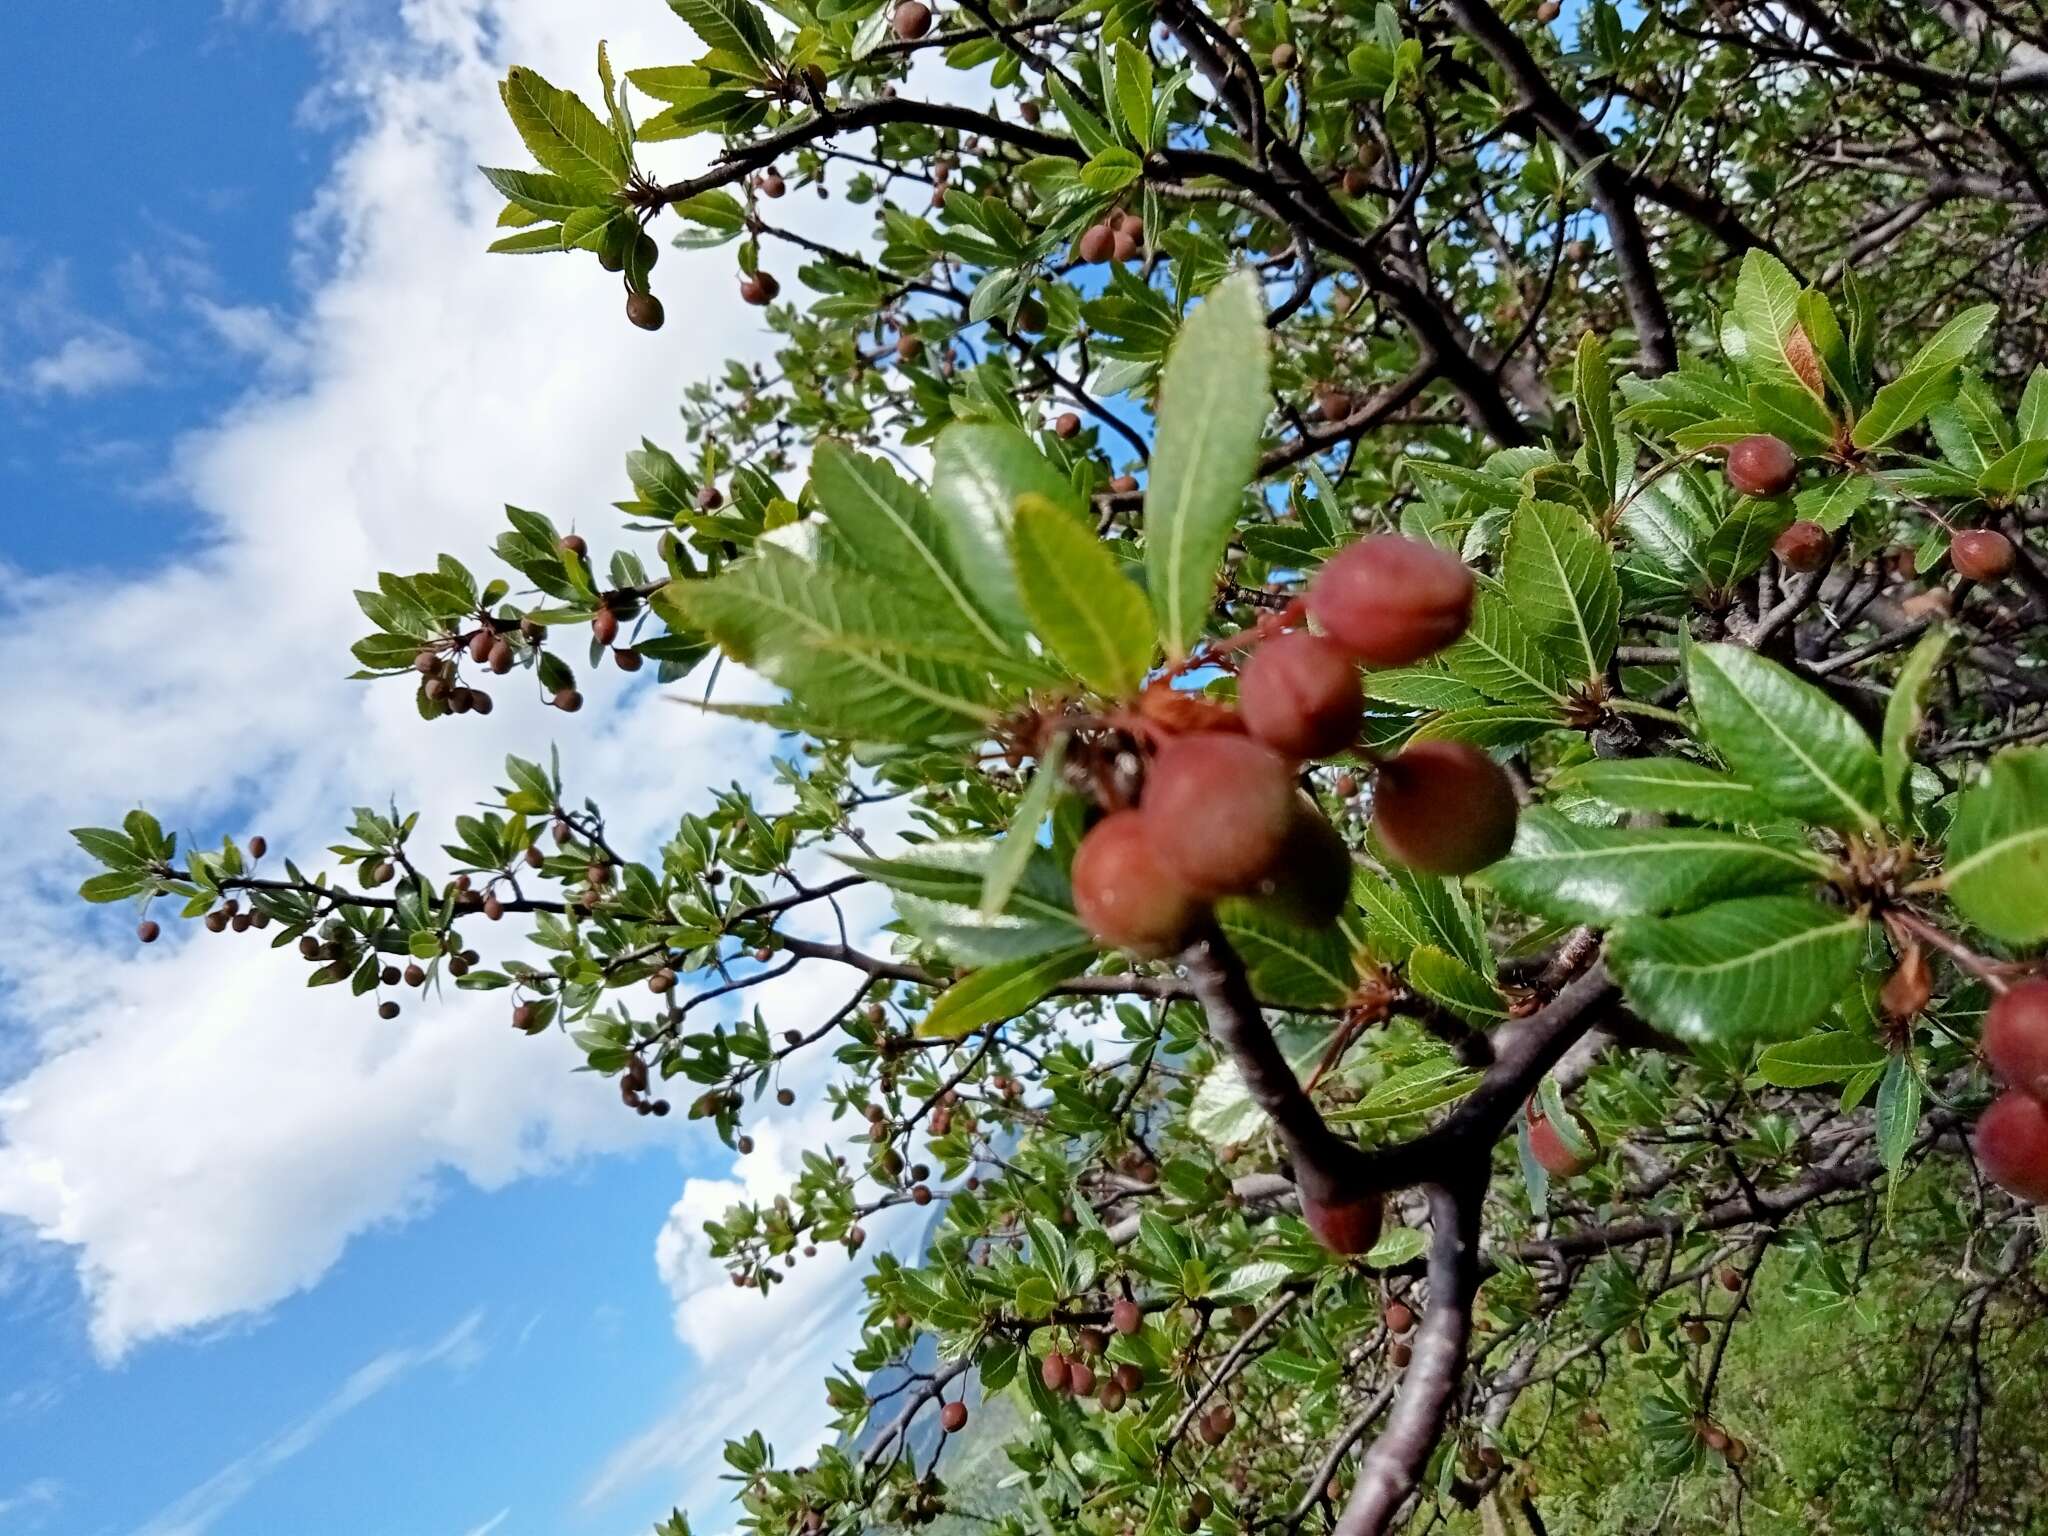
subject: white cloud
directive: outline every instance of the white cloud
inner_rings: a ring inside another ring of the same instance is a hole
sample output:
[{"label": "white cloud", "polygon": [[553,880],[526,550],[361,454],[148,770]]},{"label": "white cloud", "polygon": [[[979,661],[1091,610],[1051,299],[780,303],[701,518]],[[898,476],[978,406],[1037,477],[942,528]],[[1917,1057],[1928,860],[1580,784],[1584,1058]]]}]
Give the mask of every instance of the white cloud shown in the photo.
[{"label": "white cloud", "polygon": [[141,382],[148,370],[141,345],[122,332],[109,330],[71,337],[53,351],[28,362],[25,372],[28,387],[39,395],[59,394],[77,398]]},{"label": "white cloud", "polygon": [[45,1516],[59,1504],[63,1494],[62,1484],[54,1478],[42,1477],[34,1479],[10,1492],[0,1496],[0,1530],[31,1530],[39,1528]]},{"label": "white cloud", "polygon": [[319,1441],[343,1418],[425,1366],[443,1362],[455,1370],[465,1370],[481,1358],[484,1349],[479,1339],[483,1318],[479,1312],[470,1314],[429,1346],[388,1350],[355,1371],[317,1408],[255,1449],[235,1459],[140,1526],[132,1536],[202,1536],[265,1478]]},{"label": "white cloud", "polygon": [[[335,88],[364,114],[299,230],[317,285],[280,333],[303,351],[217,425],[180,446],[175,479],[197,512],[202,552],[137,581],[8,575],[0,618],[0,670],[45,683],[14,692],[0,766],[0,818],[23,831],[0,900],[0,974],[11,1031],[0,1058],[24,1069],[0,1090],[0,1221],[69,1251],[88,1296],[92,1342],[110,1360],[142,1341],[260,1311],[318,1280],[355,1234],[423,1211],[450,1175],[490,1188],[596,1152],[697,1133],[625,1114],[602,1088],[568,1074],[575,1053],[556,1037],[524,1042],[503,1027],[504,1000],[459,993],[385,1024],[337,988],[306,991],[301,967],[254,942],[181,929],[147,952],[85,925],[69,894],[83,871],[59,828],[110,822],[142,798],[179,829],[265,833],[278,850],[310,854],[331,840],[349,805],[398,799],[439,828],[493,782],[508,748],[535,754],[557,735],[576,792],[596,795],[622,836],[645,847],[710,785],[761,778],[773,740],[756,728],[676,708],[608,672],[587,680],[588,708],[571,722],[507,681],[494,716],[421,725],[405,688],[346,683],[347,644],[365,629],[348,592],[381,569],[420,569],[445,550],[487,562],[505,501],[541,508],[603,539],[625,486],[621,458],[641,433],[675,442],[673,399],[727,356],[760,350],[758,320],[736,304],[708,304],[657,337],[625,324],[616,287],[586,261],[485,257],[498,204],[472,166],[525,163],[494,86],[511,59],[589,90],[593,39],[606,35],[620,63],[671,62],[694,51],[687,31],[647,0],[411,0],[402,42],[352,48],[346,9],[332,13]],[[730,283],[730,253],[666,253],[656,284],[675,295]],[[668,146],[662,174],[682,174],[703,144]]]},{"label": "white cloud", "polygon": [[488,1536],[502,1525],[511,1514],[511,1508],[507,1506],[485,1521],[471,1528],[464,1536]]}]

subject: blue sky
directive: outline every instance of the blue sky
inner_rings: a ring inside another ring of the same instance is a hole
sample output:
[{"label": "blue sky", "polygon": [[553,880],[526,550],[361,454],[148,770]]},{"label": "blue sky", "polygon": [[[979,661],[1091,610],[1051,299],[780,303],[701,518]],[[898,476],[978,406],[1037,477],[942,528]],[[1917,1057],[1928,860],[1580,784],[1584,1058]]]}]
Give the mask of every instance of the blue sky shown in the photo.
[{"label": "blue sky", "polygon": [[[491,84],[513,58],[584,86],[599,35],[625,64],[679,62],[694,49],[658,0],[93,0],[19,0],[0,11],[0,141],[16,148],[0,235],[0,672],[16,680],[0,742],[0,816],[19,832],[14,871],[0,893],[0,1536],[642,1531],[674,1501],[719,1520],[718,1441],[761,1420],[801,1441],[820,1432],[822,1371],[844,1327],[852,1270],[821,1262],[766,1306],[731,1291],[695,1234],[742,1187],[772,1192],[822,1125],[764,1125],[744,1162],[683,1121],[639,1122],[556,1041],[511,1037],[491,1000],[465,995],[386,1025],[259,948],[179,932],[143,953],[127,938],[133,912],[83,910],[68,897],[83,873],[62,829],[113,820],[141,798],[191,836],[252,832],[315,859],[352,804],[394,797],[443,818],[469,802],[508,748],[537,755],[562,718],[517,697],[471,732],[423,731],[401,691],[345,683],[354,585],[446,550],[481,554],[508,500],[602,527],[640,434],[675,443],[673,401],[724,356],[766,351],[740,305],[650,339],[622,325],[615,289],[566,262],[484,258],[494,206],[470,166],[520,161]],[[706,723],[611,675],[595,679],[563,758],[626,834],[657,839],[694,786],[764,773],[769,743],[742,726]],[[731,279],[725,253],[663,263],[674,293]],[[836,975],[765,996],[794,1020],[845,986]]]}]

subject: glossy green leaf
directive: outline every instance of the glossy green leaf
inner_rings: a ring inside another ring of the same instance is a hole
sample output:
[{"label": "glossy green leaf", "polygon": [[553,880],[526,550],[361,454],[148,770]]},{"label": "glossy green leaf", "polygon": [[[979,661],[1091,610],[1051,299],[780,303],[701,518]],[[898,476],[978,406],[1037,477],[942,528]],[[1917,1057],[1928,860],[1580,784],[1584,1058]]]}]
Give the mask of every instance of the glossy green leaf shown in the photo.
[{"label": "glossy green leaf", "polygon": [[989,862],[996,857],[997,844],[983,840],[921,844],[891,859],[843,858],[842,863],[888,887],[895,895],[898,914],[913,932],[944,949],[955,961],[972,966],[989,966],[1091,945],[1072,911],[1071,894],[1049,851],[1035,848],[1002,911],[990,915],[980,910]]},{"label": "glossy green leaf", "polygon": [[950,426],[938,439],[930,501],[951,553],[951,565],[961,573],[979,605],[1002,629],[1023,632],[1028,626],[1011,555],[1011,530],[1019,497],[1029,493],[1080,512],[1072,487],[1021,429],[1005,425],[976,423]]},{"label": "glossy green leaf", "polygon": [[1881,754],[1884,798],[1888,816],[1895,826],[1907,826],[1911,812],[1909,796],[1912,767],[1922,721],[1925,690],[1940,664],[1950,640],[1949,631],[1937,627],[1919,640],[1895,680],[1887,703],[1882,732]]},{"label": "glossy green leaf", "polygon": [[1148,581],[1162,638],[1171,656],[1183,656],[1204,628],[1221,561],[1253,470],[1268,408],[1267,335],[1259,286],[1252,274],[1240,274],[1221,283],[1189,317],[1169,354],[1161,382],[1156,444],[1150,466],[1145,506]]},{"label": "glossy green leaf", "polygon": [[1631,919],[1609,936],[1606,956],[1631,1005],[1653,1026],[1686,1041],[1707,1043],[1788,1038],[1810,1027],[1828,1011],[1852,978],[1869,928],[1867,917],[1800,896],[1774,895],[1723,902],[1677,917]]},{"label": "glossy green leaf", "polygon": [[1922,1085],[1908,1054],[1902,1053],[1891,1059],[1880,1085],[1875,1110],[1876,1138],[1879,1152],[1887,1172],[1897,1175],[1917,1133],[1922,1105]]},{"label": "glossy green leaf", "polygon": [[[1475,601],[1472,620],[1464,636],[1441,656],[1442,663],[1453,676],[1501,703],[1564,703],[1570,689],[1558,660],[1529,633],[1510,600],[1483,589]],[[1368,674],[1367,687],[1373,686]]]},{"label": "glossy green leaf", "polygon": [[1877,825],[1883,787],[1877,750],[1854,718],[1817,688],[1746,648],[1724,643],[1690,646],[1687,656],[1688,684],[1703,736],[1736,773],[1783,813],[1822,825],[1870,830]]},{"label": "glossy green leaf", "polygon": [[1433,945],[1423,945],[1410,954],[1405,974],[1408,983],[1416,992],[1467,1021],[1482,1024],[1507,1018],[1507,1004],[1495,986],[1465,963]]},{"label": "glossy green leaf", "polygon": [[917,1026],[917,1035],[926,1038],[956,1038],[988,1025],[1015,1017],[1039,1003],[1063,983],[1084,970],[1096,953],[1094,946],[1077,946],[976,970],[946,989],[928,1014]]},{"label": "glossy green leaf", "polygon": [[1779,812],[1750,784],[1730,774],[1687,759],[1660,756],[1655,758],[1593,760],[1560,772],[1551,781],[1552,789],[1584,792],[1622,810],[1681,816],[1693,820],[1726,824],[1754,824],[1777,819]]},{"label": "glossy green leaf", "polygon": [[1594,330],[1583,332],[1574,357],[1573,393],[1589,470],[1610,505],[1619,482],[1620,463],[1613,418],[1612,371],[1607,358],[1605,343]]},{"label": "glossy green leaf", "polygon": [[1609,548],[1582,515],[1560,504],[1531,500],[1520,505],[1510,521],[1500,572],[1517,617],[1538,644],[1559,658],[1568,675],[1586,681],[1603,675],[1619,636],[1620,593]]},{"label": "glossy green leaf", "polygon": [[1254,991],[1262,1001],[1274,1006],[1311,1007],[1330,1006],[1342,1001],[1357,983],[1357,971],[1349,939],[1341,923],[1314,930],[1289,922],[1254,900],[1232,899],[1217,904],[1217,920],[1229,942],[1243,960]]},{"label": "glossy green leaf", "polygon": [[1882,1044],[1869,1037],[1837,1029],[1775,1044],[1763,1051],[1757,1062],[1757,1074],[1768,1084],[1788,1088],[1801,1088],[1850,1079],[1865,1072],[1884,1069],[1891,1056]]},{"label": "glossy green leaf", "polygon": [[1936,404],[1950,396],[1956,387],[1953,365],[1902,374],[1879,390],[1867,410],[1857,421],[1851,434],[1854,445],[1867,450],[1885,443],[1916,426]]},{"label": "glossy green leaf", "polygon": [[531,69],[515,65],[500,86],[500,94],[514,125],[530,152],[541,165],[594,196],[583,200],[609,199],[625,181],[629,168],[611,132],[576,95],[555,87]]},{"label": "glossy green leaf", "polygon": [[1931,339],[1920,348],[1901,370],[1901,377],[1926,370],[1955,368],[1965,363],[1980,344],[1997,317],[1998,305],[1986,303],[1963,310],[1946,323]]},{"label": "glossy green leaf", "polygon": [[1035,635],[1065,668],[1097,692],[1111,698],[1123,698],[1136,692],[1154,655],[1154,627],[1147,599],[1088,525],[1069,511],[1028,493],[1017,503],[1012,530],[1014,565],[1020,593]]},{"label": "glossy green leaf", "polygon": [[2011,944],[2032,944],[2048,937],[2048,747],[2004,750],[1992,758],[1985,778],[1958,797],[1942,879],[1951,900],[1970,922],[1994,937]]},{"label": "glossy green leaf", "polygon": [[1689,911],[1722,900],[1818,883],[1828,873],[1828,861],[1804,847],[1788,846],[1737,833],[1701,828],[1613,828],[1586,825],[1539,806],[1523,813],[1511,854],[1477,877],[1515,907],[1562,922],[1608,925],[1628,917]]},{"label": "glossy green leaf", "polygon": [[1745,369],[1754,380],[1780,383],[1819,393],[1818,363],[1798,319],[1800,284],[1782,262],[1763,250],[1751,249],[1745,256],[1738,276],[1734,316],[1742,331]]}]

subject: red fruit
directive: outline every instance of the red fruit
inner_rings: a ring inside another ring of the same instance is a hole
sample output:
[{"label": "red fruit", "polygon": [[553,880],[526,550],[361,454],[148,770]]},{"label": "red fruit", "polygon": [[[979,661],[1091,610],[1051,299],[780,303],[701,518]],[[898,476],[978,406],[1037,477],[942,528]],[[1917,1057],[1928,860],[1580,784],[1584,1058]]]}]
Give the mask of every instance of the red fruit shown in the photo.
[{"label": "red fruit", "polygon": [[559,541],[559,548],[566,552],[572,553],[580,557],[587,557],[588,553],[587,541],[581,536],[573,533],[563,536]]},{"label": "red fruit", "polygon": [[1070,1367],[1066,1357],[1055,1349],[1045,1357],[1041,1366],[1041,1382],[1047,1389],[1056,1393],[1066,1391],[1070,1381]]},{"label": "red fruit", "polygon": [[932,18],[931,9],[920,0],[902,0],[893,13],[892,26],[898,38],[904,41],[915,41],[925,36],[929,30]]},{"label": "red fruit", "polygon": [[779,293],[779,282],[771,273],[757,272],[743,278],[739,289],[744,302],[757,307],[768,305]]},{"label": "red fruit", "polygon": [[1346,548],[1325,564],[1309,587],[1307,599],[1310,614],[1331,640],[1370,666],[1404,666],[1427,657],[1458,639],[1469,622],[1474,593],[1473,574],[1456,555],[1427,543],[1394,535],[1376,535]]},{"label": "red fruit", "polygon": [[706,511],[717,510],[723,503],[723,493],[713,484],[705,484],[697,494],[696,501],[699,508]]},{"label": "red fruit", "polygon": [[1262,642],[1255,650],[1239,676],[1239,708],[1249,733],[1297,760],[1329,756],[1350,747],[1357,738],[1363,720],[1364,698],[1355,663],[1341,647],[1326,638],[1304,631],[1292,631]]},{"label": "red fruit", "polygon": [[1248,736],[1211,732],[1169,738],[1160,749],[1147,776],[1140,810],[1153,852],[1161,865],[1198,896],[1245,894],[1255,891],[1273,869],[1302,812],[1292,766],[1280,753]]},{"label": "red fruit", "polygon": [[1532,1116],[1529,1125],[1531,1153],[1537,1163],[1551,1176],[1568,1179],[1583,1173],[1597,1161],[1597,1140],[1590,1128],[1580,1121],[1576,1128],[1589,1145],[1588,1151],[1576,1155],[1547,1116]]},{"label": "red fruit", "polygon": [[1415,1323],[1415,1316],[1412,1309],[1404,1302],[1396,1300],[1389,1303],[1384,1310],[1383,1319],[1390,1333],[1397,1335],[1404,1335],[1412,1329]]},{"label": "red fruit", "polygon": [[1788,491],[1797,478],[1798,460],[1790,446],[1775,436],[1760,434],[1740,439],[1729,448],[1725,471],[1729,483],[1741,494],[1752,497],[1774,497]]},{"label": "red fruit", "polygon": [[1202,916],[1202,903],[1183,881],[1170,874],[1157,858],[1146,821],[1137,810],[1112,813],[1088,831],[1077,850],[1071,870],[1075,908],[1083,923],[1101,942],[1147,957],[1166,956],[1182,947]]},{"label": "red fruit", "polygon": [[1098,264],[1108,260],[1112,252],[1114,241],[1114,232],[1106,223],[1091,226],[1082,233],[1077,243],[1076,252],[1081,261],[1088,264]]},{"label": "red fruit", "polygon": [[1998,581],[2010,572],[2015,562],[2014,548],[2009,538],[1994,530],[1975,529],[1957,534],[1952,542],[1950,557],[1956,572],[1968,580],[1985,583]]},{"label": "red fruit", "polygon": [[1127,1297],[1118,1299],[1111,1308],[1111,1323],[1116,1332],[1125,1336],[1135,1335],[1143,1328],[1143,1311],[1135,1301]]},{"label": "red fruit", "polygon": [[144,920],[137,927],[137,937],[139,941],[146,944],[155,942],[160,935],[160,926],[155,920]]},{"label": "red fruit", "polygon": [[630,673],[637,672],[642,667],[643,659],[640,653],[630,648],[618,648],[613,651],[614,662],[620,671]]},{"label": "red fruit", "polygon": [[611,608],[600,608],[592,618],[591,627],[593,636],[601,645],[610,646],[616,639],[619,628],[619,620],[617,615]]},{"label": "red fruit", "polygon": [[1299,815],[1270,871],[1257,887],[1258,900],[1291,923],[1308,928],[1325,928],[1337,919],[1349,901],[1353,876],[1351,851],[1309,798],[1298,796]]},{"label": "red fruit", "polygon": [[1993,1071],[2009,1087],[2039,1099],[2048,1100],[2048,979],[2037,978],[2014,985],[1992,1003],[1982,1030],[1982,1050]]},{"label": "red fruit", "polygon": [[1512,845],[1519,812],[1514,790],[1503,770],[1483,752],[1464,743],[1435,740],[1415,743],[1380,766],[1373,797],[1374,826],[1389,856],[1411,868],[1444,875],[1466,875],[1503,857]]},{"label": "red fruit", "polygon": [[1093,1395],[1096,1388],[1096,1376],[1091,1367],[1077,1360],[1069,1360],[1068,1365],[1068,1390],[1076,1397],[1085,1398]]},{"label": "red fruit", "polygon": [[2032,1205],[2048,1202],[2048,1107],[2026,1093],[2011,1090],[1999,1096],[1985,1109],[1977,1124],[1973,1144],[1978,1165],[1993,1182]]},{"label": "red fruit", "polygon": [[949,1433],[957,1433],[964,1428],[968,1420],[968,1410],[964,1402],[954,1401],[946,1404],[942,1411],[941,1420],[943,1428]]},{"label": "red fruit", "polygon": [[632,292],[627,295],[626,311],[629,321],[638,328],[649,331],[659,330],[665,322],[665,311],[659,300],[650,293]]},{"label": "red fruit", "polygon": [[1117,1364],[1113,1374],[1116,1385],[1128,1396],[1141,1390],[1144,1384],[1144,1372],[1142,1367],[1131,1362]]},{"label": "red fruit", "polygon": [[1120,475],[1111,479],[1108,485],[1109,491],[1115,494],[1124,495],[1135,493],[1138,489],[1138,482],[1134,476],[1128,475]]},{"label": "red fruit", "polygon": [[565,687],[554,694],[551,701],[555,707],[565,712],[574,713],[582,707],[583,700],[580,692],[572,687]]},{"label": "red fruit", "polygon": [[1340,388],[1326,385],[1319,388],[1315,395],[1316,408],[1325,422],[1341,421],[1350,415],[1353,407],[1350,395]]},{"label": "red fruit", "polygon": [[1328,1203],[1304,1194],[1301,1207],[1304,1221],[1319,1241],[1332,1252],[1342,1255],[1357,1255],[1370,1251],[1378,1241],[1383,1219],[1382,1202],[1377,1195],[1349,1201]]},{"label": "red fruit", "polygon": [[1127,231],[1120,229],[1113,234],[1111,248],[1111,257],[1115,263],[1124,264],[1134,260],[1139,253],[1139,243],[1137,238]]},{"label": "red fruit", "polygon": [[1825,529],[1815,522],[1803,519],[1790,524],[1774,542],[1773,549],[1780,561],[1790,570],[1805,573],[1820,570],[1828,561],[1832,544]]},{"label": "red fruit", "polygon": [[1077,414],[1072,412],[1064,412],[1054,422],[1054,433],[1063,440],[1070,439],[1077,435],[1082,425]]}]

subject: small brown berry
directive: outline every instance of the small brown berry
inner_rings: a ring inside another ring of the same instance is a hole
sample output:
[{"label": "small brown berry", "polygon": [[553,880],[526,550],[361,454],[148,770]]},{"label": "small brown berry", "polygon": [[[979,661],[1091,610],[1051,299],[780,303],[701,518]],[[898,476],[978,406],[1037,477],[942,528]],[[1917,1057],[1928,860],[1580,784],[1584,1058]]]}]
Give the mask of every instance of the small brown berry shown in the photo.
[{"label": "small brown berry", "polygon": [[1112,253],[1114,242],[1114,230],[1106,223],[1098,223],[1087,228],[1078,239],[1075,252],[1081,261],[1087,264],[1098,264],[1108,260]]},{"label": "small brown berry", "polygon": [[1831,541],[1825,529],[1819,523],[1802,519],[1792,523],[1774,540],[1773,549],[1779,560],[1787,569],[1802,573],[1817,571],[1827,564],[1831,550]]},{"label": "small brown berry", "polygon": [[248,851],[251,859],[262,859],[267,852],[267,841],[262,835],[256,835],[249,838],[248,843]]},{"label": "small brown berry", "polygon": [[555,693],[551,701],[554,707],[566,713],[574,713],[581,709],[583,702],[582,696],[578,690],[572,687],[565,687]]},{"label": "small brown berry", "polygon": [[779,283],[771,273],[758,271],[743,278],[740,288],[743,301],[752,306],[763,307],[772,302],[779,293]]},{"label": "small brown berry", "polygon": [[137,925],[137,939],[144,944],[153,943],[159,938],[161,930],[159,924],[153,920],[145,920]]},{"label": "small brown berry", "polygon": [[1284,41],[1275,45],[1270,56],[1272,68],[1276,71],[1286,71],[1293,67],[1297,58],[1297,52],[1293,44]]},{"label": "small brown berry", "polygon": [[968,1421],[969,1414],[966,1404],[960,1401],[954,1401],[946,1404],[941,1413],[941,1425],[947,1433],[956,1433],[964,1429]]},{"label": "small brown berry", "polygon": [[1987,584],[2001,580],[2012,570],[2016,557],[2013,544],[2003,533],[1987,529],[1972,529],[1956,534],[1951,546],[1950,557],[1957,574],[1968,580]]},{"label": "small brown berry", "polygon": [[649,331],[659,330],[664,323],[665,317],[663,306],[653,294],[635,291],[628,294],[626,302],[626,311],[629,321],[638,328]]},{"label": "small brown berry", "polygon": [[1781,495],[1790,489],[1797,479],[1799,461],[1790,446],[1781,439],[1767,434],[1757,434],[1740,440],[1729,447],[1725,470],[1729,483],[1742,495],[1761,498]]},{"label": "small brown berry", "polygon": [[900,0],[893,13],[891,23],[896,36],[903,41],[915,41],[924,37],[929,31],[932,19],[932,11],[922,0]]},{"label": "small brown berry", "polygon": [[1056,418],[1053,429],[1056,436],[1063,440],[1071,439],[1077,435],[1081,427],[1080,417],[1074,412],[1065,412]]},{"label": "small brown berry", "polygon": [[615,641],[619,628],[619,620],[617,614],[609,607],[600,607],[592,617],[591,626],[593,637],[599,644],[608,647]]},{"label": "small brown berry", "polygon": [[588,542],[580,535],[572,533],[562,537],[559,541],[559,547],[562,551],[574,554],[580,558],[588,558]]},{"label": "small brown berry", "polygon": [[401,1011],[400,1006],[397,1002],[388,1000],[380,1004],[377,1011],[380,1018],[388,1021],[397,1018]]}]

